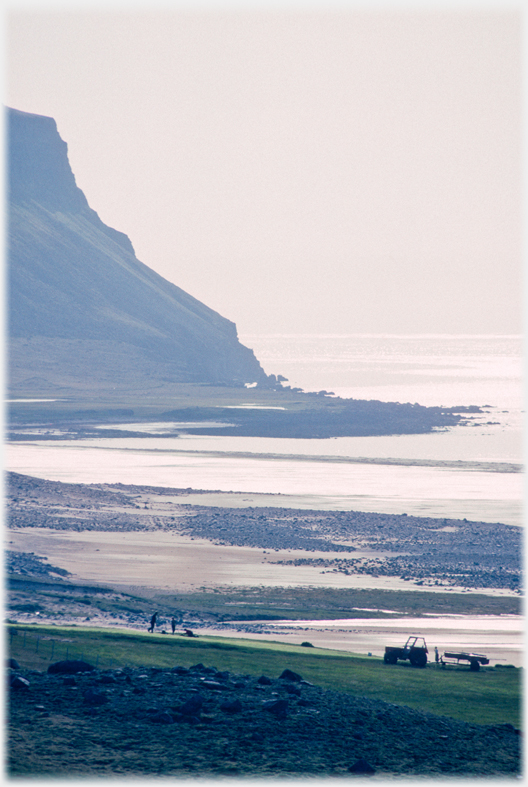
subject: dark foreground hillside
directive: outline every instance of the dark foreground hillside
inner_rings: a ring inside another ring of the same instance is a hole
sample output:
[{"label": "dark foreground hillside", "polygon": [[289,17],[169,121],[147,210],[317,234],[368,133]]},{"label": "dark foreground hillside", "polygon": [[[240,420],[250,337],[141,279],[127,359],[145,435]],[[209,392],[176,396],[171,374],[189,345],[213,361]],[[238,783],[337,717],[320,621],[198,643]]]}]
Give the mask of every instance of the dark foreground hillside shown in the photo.
[{"label": "dark foreground hillside", "polygon": [[512,777],[520,773],[520,733],[511,725],[474,725],[424,713],[394,704],[315,687],[292,672],[289,677],[237,675],[200,665],[189,668],[95,670],[74,675],[52,674],[30,670],[10,670],[23,679],[20,686],[10,688],[8,738],[8,773],[12,776],[76,777],[93,776],[251,777],[360,776],[375,772],[376,776],[485,777]]}]

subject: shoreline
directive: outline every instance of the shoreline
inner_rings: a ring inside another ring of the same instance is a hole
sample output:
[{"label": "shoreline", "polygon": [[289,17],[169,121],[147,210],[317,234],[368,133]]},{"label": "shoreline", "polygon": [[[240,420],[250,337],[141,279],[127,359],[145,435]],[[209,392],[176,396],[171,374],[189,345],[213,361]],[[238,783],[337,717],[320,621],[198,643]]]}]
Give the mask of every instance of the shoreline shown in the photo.
[{"label": "shoreline", "polygon": [[[383,657],[385,645],[401,646],[412,633],[424,637],[429,648],[429,662],[434,661],[434,646],[441,651],[453,649],[484,654],[490,659],[490,666],[512,665],[518,668],[524,666],[524,616],[507,614],[502,616],[492,615],[438,615],[427,618],[410,616],[391,619],[367,618],[355,618],[309,621],[226,621],[217,625],[191,618],[179,626],[175,636],[182,636],[181,625],[192,629],[195,638],[206,636],[221,638],[274,642],[296,645],[308,640],[313,647],[329,651],[343,651],[353,655]],[[143,624],[125,622],[109,615],[83,620],[65,617],[54,621],[26,613],[9,620],[17,625],[70,626],[85,628],[113,629],[147,633],[148,615]],[[171,637],[169,620],[162,617],[155,635],[166,634]]]},{"label": "shoreline", "polygon": [[[524,465],[520,463],[501,461],[458,460],[416,458],[348,456],[319,454],[303,454],[222,450],[208,450],[171,447],[166,449],[162,448],[136,447],[101,445],[94,440],[94,445],[89,442],[95,438],[91,437],[77,439],[73,445],[80,448],[96,448],[103,451],[113,451],[126,453],[139,451],[146,454],[174,454],[181,456],[228,459],[250,459],[266,461],[290,461],[338,464],[349,464],[436,468],[474,472],[520,474],[524,472]],[[8,444],[15,446],[20,445],[28,446],[33,444],[55,446],[63,442],[72,443],[68,440],[59,438],[51,440],[43,435],[41,439],[32,435],[30,439],[11,439]],[[127,439],[175,439],[175,435],[137,434],[127,435]],[[119,437],[110,438],[118,441]],[[105,435],[101,439],[109,438]]]}]

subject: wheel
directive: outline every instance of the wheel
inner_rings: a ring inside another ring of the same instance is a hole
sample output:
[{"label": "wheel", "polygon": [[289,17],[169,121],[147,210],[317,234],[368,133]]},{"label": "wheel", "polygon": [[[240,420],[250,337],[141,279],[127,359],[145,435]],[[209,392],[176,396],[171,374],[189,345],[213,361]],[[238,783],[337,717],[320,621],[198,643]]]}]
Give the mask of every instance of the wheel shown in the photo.
[{"label": "wheel", "polygon": [[478,660],[474,659],[470,661],[470,670],[473,671],[479,671],[480,669],[480,664]]},{"label": "wheel", "polygon": [[387,664],[396,664],[397,662],[397,654],[392,652],[389,652],[384,654],[384,663]]},{"label": "wheel", "polygon": [[416,650],[411,652],[409,658],[410,661],[413,667],[424,668],[427,662],[427,656],[424,650]]}]

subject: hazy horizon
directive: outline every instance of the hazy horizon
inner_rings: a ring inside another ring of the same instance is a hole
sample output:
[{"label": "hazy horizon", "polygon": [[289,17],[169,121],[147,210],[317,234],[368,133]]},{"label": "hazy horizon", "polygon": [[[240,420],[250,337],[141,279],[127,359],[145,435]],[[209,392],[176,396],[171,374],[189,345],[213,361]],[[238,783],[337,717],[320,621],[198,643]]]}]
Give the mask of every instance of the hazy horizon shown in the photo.
[{"label": "hazy horizon", "polygon": [[16,109],[53,117],[65,142],[76,181],[103,222],[128,235],[140,261],[237,324],[239,334],[452,334],[519,335],[522,331],[521,196],[521,13],[488,5],[415,11],[393,4],[390,9],[362,10],[251,10],[150,10],[137,4],[130,10],[40,10],[12,5],[6,16],[6,103]]}]

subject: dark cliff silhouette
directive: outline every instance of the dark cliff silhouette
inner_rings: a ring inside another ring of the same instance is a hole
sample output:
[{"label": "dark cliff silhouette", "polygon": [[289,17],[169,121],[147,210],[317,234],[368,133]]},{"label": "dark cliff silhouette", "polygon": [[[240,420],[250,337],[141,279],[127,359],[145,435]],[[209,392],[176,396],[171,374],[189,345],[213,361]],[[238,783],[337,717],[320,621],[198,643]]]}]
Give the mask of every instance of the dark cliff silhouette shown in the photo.
[{"label": "dark cliff silhouette", "polygon": [[235,386],[256,382],[265,387],[272,385],[251,350],[239,344],[235,325],[138,261],[127,236],[103,224],[77,186],[67,156],[67,148],[52,118],[7,109],[8,203],[8,272],[7,283],[10,390],[48,390],[82,386],[139,387],[185,382]]}]

